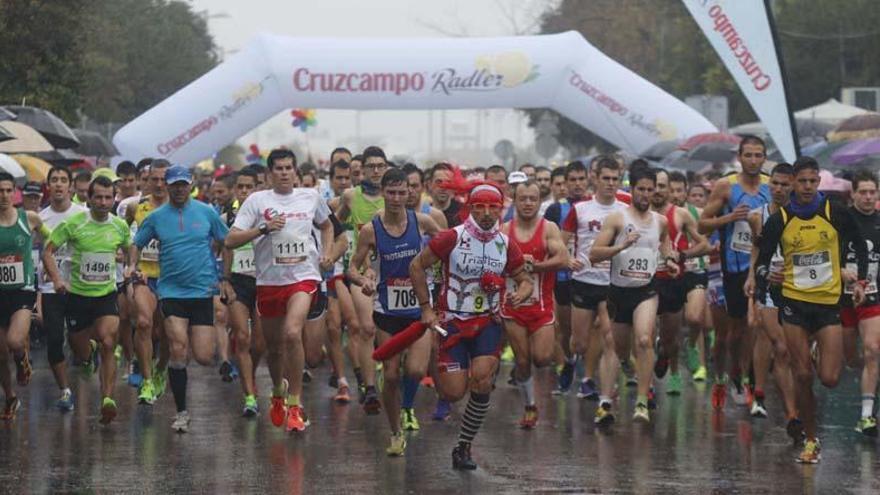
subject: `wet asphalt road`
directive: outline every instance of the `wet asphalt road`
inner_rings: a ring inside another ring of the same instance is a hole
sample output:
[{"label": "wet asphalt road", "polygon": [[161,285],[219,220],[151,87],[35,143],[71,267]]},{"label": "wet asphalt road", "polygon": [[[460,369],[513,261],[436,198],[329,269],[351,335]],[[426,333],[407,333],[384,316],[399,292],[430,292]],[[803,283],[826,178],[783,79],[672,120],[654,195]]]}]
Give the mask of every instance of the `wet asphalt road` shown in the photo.
[{"label": "wet asphalt road", "polygon": [[[522,411],[518,390],[499,382],[487,420],[474,445],[474,456],[481,469],[464,474],[451,470],[450,453],[458,434],[458,415],[441,424],[430,420],[434,399],[432,390],[421,388],[416,406],[422,430],[411,434],[405,458],[385,457],[389,431],[384,415],[367,417],[355,403],[347,406],[333,405],[325,367],[306,388],[305,403],[313,424],[306,433],[293,436],[271,426],[267,418],[268,400],[262,396],[259,419],[241,419],[239,385],[222,383],[215,368],[190,367],[189,406],[193,419],[189,434],[179,436],[169,428],[174,406],[169,390],[152,408],[136,405],[135,391],[120,380],[117,392],[120,415],[110,427],[99,426],[97,382],[73,373],[77,410],[64,416],[53,407],[58,394],[44,360],[38,357],[33,382],[20,395],[24,405],[13,423],[0,426],[0,493],[271,493],[275,494],[328,493],[360,494],[369,493],[459,494],[464,493],[791,493],[880,493],[880,447],[852,431],[858,414],[859,398],[855,372],[846,371],[837,390],[821,394],[823,461],[817,466],[802,466],[792,462],[798,452],[785,434],[779,403],[772,391],[767,403],[771,416],[768,420],[753,420],[730,400],[722,416],[709,411],[709,389],[688,384],[682,397],[670,398],[659,392],[660,404],[649,425],[634,425],[630,418],[635,390],[622,388],[617,408],[619,420],[610,433],[600,432],[591,424],[595,402],[549,395],[553,379],[546,370],[538,374],[537,393],[541,416],[537,430],[524,431],[515,427]],[[263,392],[270,388],[267,370],[261,367],[257,384]]]}]

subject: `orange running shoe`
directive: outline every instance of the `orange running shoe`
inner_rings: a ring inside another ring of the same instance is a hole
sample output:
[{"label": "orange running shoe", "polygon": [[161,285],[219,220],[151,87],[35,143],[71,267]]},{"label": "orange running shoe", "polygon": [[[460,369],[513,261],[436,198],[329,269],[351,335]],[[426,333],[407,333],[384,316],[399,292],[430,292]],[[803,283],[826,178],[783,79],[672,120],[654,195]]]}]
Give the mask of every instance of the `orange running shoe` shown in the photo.
[{"label": "orange running shoe", "polygon": [[309,424],[310,424],[302,406],[289,406],[288,411],[286,425],[286,431],[291,432],[295,431],[300,432],[304,431]]},{"label": "orange running shoe", "polygon": [[519,422],[519,426],[524,429],[532,429],[536,426],[538,419],[538,410],[536,406],[532,405],[533,406],[525,406],[525,412],[523,418]]},{"label": "orange running shoe", "polygon": [[712,405],[715,410],[719,410],[723,409],[725,404],[727,392],[726,385],[722,383],[717,383],[713,385],[711,397]]},{"label": "orange running shoe", "polygon": [[430,388],[434,388],[435,384],[433,378],[429,375],[425,375],[427,376],[424,376],[419,385]]},{"label": "orange running shoe", "polygon": [[284,398],[282,397],[272,396],[270,409],[269,413],[272,424],[277,427],[283,426],[288,413]]}]

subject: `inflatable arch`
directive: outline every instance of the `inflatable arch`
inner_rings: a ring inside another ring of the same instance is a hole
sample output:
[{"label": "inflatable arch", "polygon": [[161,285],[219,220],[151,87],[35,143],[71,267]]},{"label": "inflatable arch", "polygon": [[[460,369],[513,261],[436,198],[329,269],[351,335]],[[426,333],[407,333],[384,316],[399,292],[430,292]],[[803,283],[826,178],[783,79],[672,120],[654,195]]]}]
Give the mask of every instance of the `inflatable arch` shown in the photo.
[{"label": "inflatable arch", "polygon": [[479,108],[551,108],[627,152],[637,153],[659,141],[718,131],[708,120],[687,105],[601,53],[574,31],[558,34],[525,37],[380,39],[294,38],[262,34],[238,53],[118,130],[113,141],[124,157],[164,157],[175,163],[191,165],[209,156],[284,109],[298,107],[328,109],[456,109]]}]

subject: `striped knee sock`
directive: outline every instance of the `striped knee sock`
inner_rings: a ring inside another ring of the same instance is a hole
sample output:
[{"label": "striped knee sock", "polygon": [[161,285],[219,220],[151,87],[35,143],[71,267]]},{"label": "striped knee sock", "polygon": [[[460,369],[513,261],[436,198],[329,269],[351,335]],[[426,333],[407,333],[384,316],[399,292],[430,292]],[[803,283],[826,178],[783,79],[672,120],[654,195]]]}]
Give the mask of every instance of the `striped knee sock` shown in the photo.
[{"label": "striped knee sock", "polygon": [[489,394],[484,394],[471,392],[470,396],[461,424],[459,439],[459,443],[463,443],[470,444],[480,429],[489,407]]}]

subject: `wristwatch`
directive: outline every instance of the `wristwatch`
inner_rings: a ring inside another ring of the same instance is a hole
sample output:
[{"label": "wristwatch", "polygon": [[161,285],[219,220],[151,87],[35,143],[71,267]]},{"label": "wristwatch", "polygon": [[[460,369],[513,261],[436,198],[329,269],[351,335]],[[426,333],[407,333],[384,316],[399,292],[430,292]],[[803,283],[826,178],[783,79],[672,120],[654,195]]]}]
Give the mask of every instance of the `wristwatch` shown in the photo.
[{"label": "wristwatch", "polygon": [[269,227],[267,223],[260,223],[258,227],[259,231],[261,235],[267,235],[269,232]]}]

